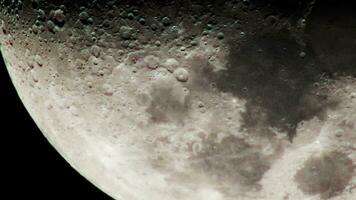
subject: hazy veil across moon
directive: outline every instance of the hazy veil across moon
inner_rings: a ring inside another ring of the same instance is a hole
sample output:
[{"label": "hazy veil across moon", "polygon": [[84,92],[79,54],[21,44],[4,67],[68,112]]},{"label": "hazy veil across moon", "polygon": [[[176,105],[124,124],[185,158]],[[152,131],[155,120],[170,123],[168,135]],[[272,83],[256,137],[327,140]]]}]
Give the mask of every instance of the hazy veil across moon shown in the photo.
[{"label": "hazy veil across moon", "polygon": [[226,1],[200,0],[163,1],[155,0],[62,1],[30,0],[0,0],[0,37],[1,51],[14,84],[26,108],[49,141],[74,168],[94,184],[116,199],[129,200],[317,200],[321,199],[344,200],[356,200],[356,24],[355,5],[348,2],[326,1],[230,0]]}]

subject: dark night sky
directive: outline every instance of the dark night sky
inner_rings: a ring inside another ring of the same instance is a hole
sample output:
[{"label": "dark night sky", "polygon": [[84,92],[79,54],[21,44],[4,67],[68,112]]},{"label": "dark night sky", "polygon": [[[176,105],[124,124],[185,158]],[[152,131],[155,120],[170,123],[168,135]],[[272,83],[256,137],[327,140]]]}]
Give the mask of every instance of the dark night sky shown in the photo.
[{"label": "dark night sky", "polygon": [[27,112],[17,94],[4,65],[2,57],[0,55],[0,76],[1,84],[0,95],[2,104],[1,113],[1,153],[2,157],[1,161],[2,175],[2,179],[1,196],[6,197],[5,199],[44,199],[48,200],[61,199],[65,200],[74,199],[99,200],[110,200],[110,198],[89,182],[72,168],[57,152],[47,141]]}]

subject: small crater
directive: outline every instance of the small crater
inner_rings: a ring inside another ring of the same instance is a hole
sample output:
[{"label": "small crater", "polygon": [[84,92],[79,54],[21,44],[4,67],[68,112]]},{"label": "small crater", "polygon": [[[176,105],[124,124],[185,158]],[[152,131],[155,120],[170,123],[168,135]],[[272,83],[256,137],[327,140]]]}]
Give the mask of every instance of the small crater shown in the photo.
[{"label": "small crater", "polygon": [[189,72],[184,68],[180,68],[182,67],[178,68],[174,71],[174,75],[178,81],[185,82],[187,82],[189,78]]},{"label": "small crater", "polygon": [[145,57],[143,61],[145,66],[149,68],[150,69],[157,69],[159,67],[160,63],[160,61],[158,57],[151,55],[149,55]]}]

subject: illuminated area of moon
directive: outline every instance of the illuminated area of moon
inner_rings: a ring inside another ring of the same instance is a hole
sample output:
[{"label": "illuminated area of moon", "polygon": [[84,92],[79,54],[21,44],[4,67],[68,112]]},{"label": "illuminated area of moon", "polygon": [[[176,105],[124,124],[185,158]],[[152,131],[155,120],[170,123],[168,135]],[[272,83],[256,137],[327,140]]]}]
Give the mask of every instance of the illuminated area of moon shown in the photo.
[{"label": "illuminated area of moon", "polygon": [[99,188],[116,199],[129,200],[315,200],[323,199],[342,200],[356,200],[356,30],[354,9],[350,6],[327,5],[317,1],[291,1],[290,5],[280,5],[279,1],[243,0],[211,1],[191,0],[174,1],[144,0],[130,1],[126,0],[92,1],[0,0],[0,37],[1,51],[13,82],[24,104],[38,126],[49,141],[76,170]]}]

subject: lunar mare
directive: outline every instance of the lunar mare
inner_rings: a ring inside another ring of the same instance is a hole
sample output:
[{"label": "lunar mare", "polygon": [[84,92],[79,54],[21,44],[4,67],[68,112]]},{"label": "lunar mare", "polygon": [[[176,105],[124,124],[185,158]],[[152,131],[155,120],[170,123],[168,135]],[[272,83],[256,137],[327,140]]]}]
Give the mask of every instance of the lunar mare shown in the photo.
[{"label": "lunar mare", "polygon": [[13,82],[26,108],[49,141],[74,168],[94,184],[115,199],[132,200],[162,199],[171,200],[288,200],[310,199],[352,200],[356,198],[356,56],[356,32],[352,5],[343,5],[326,1],[262,1],[258,0],[206,1],[195,0],[191,1],[56,1],[34,0],[12,1],[2,0],[0,10],[1,25],[0,32],[1,51]]}]

